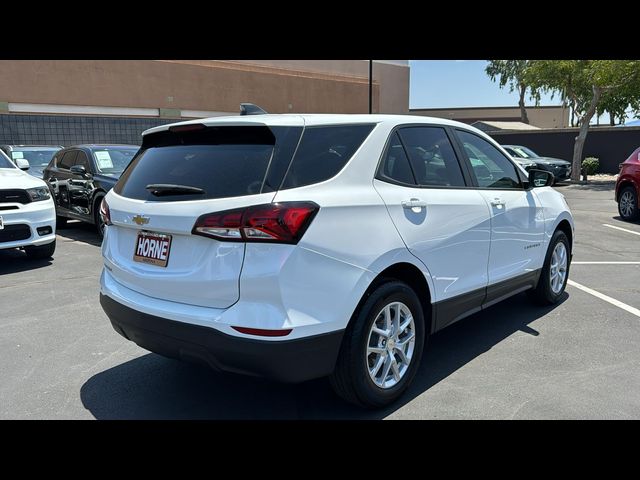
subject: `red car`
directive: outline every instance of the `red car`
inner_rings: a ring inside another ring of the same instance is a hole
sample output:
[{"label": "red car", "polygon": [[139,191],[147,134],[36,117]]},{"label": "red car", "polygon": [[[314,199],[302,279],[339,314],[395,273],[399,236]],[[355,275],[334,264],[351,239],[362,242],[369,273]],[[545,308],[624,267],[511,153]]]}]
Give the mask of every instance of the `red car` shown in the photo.
[{"label": "red car", "polygon": [[639,202],[640,192],[640,147],[631,154],[627,160],[620,165],[620,172],[616,183],[615,198],[618,203],[618,211],[623,220],[634,221],[640,219],[640,206]]}]

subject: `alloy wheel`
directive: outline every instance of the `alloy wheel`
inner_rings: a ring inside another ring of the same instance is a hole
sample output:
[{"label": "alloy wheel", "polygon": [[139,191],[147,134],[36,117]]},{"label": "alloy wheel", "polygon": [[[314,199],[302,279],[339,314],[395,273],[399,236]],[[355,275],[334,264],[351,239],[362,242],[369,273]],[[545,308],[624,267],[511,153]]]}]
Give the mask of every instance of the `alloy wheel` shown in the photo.
[{"label": "alloy wheel", "polygon": [[391,388],[398,384],[409,369],[414,354],[416,333],[414,318],[408,307],[403,302],[392,302],[385,306],[377,315],[371,327],[368,337],[366,355],[367,370],[372,381],[379,387],[385,389]]}]

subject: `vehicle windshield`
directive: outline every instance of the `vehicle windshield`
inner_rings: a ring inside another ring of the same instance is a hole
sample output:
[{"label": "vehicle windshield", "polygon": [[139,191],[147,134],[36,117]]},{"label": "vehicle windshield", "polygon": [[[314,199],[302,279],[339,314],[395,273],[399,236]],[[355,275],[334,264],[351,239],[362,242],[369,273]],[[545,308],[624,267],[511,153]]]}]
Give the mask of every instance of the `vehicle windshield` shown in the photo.
[{"label": "vehicle windshield", "polygon": [[526,147],[520,146],[516,146],[511,148],[514,150],[523,158],[539,158],[539,155],[538,155],[530,149]]},{"label": "vehicle windshield", "polygon": [[0,151],[0,168],[15,168],[15,166],[8,157],[3,153],[5,152]]},{"label": "vehicle windshield", "polygon": [[50,147],[27,147],[23,148],[18,148],[11,151],[11,156],[14,162],[18,159],[26,159],[29,163],[31,167],[40,167],[38,166],[46,167],[56,152],[60,151],[60,148]]},{"label": "vehicle windshield", "polygon": [[119,176],[124,170],[138,151],[138,147],[105,147],[92,150],[97,171],[99,173],[112,176]]}]

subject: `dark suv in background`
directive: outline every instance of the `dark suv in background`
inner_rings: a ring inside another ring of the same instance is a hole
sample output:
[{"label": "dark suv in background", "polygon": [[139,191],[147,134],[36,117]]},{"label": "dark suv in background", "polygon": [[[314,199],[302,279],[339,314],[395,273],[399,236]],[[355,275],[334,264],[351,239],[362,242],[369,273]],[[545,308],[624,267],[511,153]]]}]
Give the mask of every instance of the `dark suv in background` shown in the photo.
[{"label": "dark suv in background", "polygon": [[58,228],[64,227],[68,219],[74,219],[95,224],[100,238],[102,238],[104,226],[99,215],[100,204],[102,199],[118,180],[121,174],[138,150],[139,146],[131,145],[78,145],[65,148],[56,153],[44,171],[43,177],[49,186],[55,201]]},{"label": "dark suv in background", "polygon": [[57,145],[0,145],[0,148],[15,164],[17,159],[24,159],[28,161],[30,166],[28,173],[37,178],[43,178],[43,171],[50,162],[54,154],[63,148],[63,146]]},{"label": "dark suv in background", "polygon": [[572,169],[571,162],[565,160],[549,157],[542,157],[527,147],[519,145],[501,145],[516,161],[521,159],[535,162],[536,166],[535,168],[550,172],[554,175],[556,183],[557,182],[569,179]]}]

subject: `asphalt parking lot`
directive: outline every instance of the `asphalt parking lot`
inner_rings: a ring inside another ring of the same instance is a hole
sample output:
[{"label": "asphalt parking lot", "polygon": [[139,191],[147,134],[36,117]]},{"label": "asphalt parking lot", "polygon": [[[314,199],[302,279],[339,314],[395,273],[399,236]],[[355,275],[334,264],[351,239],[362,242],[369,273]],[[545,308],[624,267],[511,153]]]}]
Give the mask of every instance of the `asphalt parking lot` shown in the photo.
[{"label": "asphalt parking lot", "polygon": [[326,379],[298,385],[284,385],[253,378],[216,373],[199,366],[181,363],[152,354],[123,339],[112,329],[98,302],[101,261],[99,244],[91,226],[73,223],[58,232],[58,244],[54,261],[29,261],[20,251],[0,251],[0,419],[357,419],[361,418],[420,419],[617,419],[640,418],[640,261],[640,225],[619,221],[611,182],[583,186],[559,186],[570,204],[576,221],[576,240],[569,284],[563,301],[552,309],[533,306],[524,293],[466,319],[432,337],[414,384],[400,402],[382,411],[363,411],[345,404],[334,395]]}]

